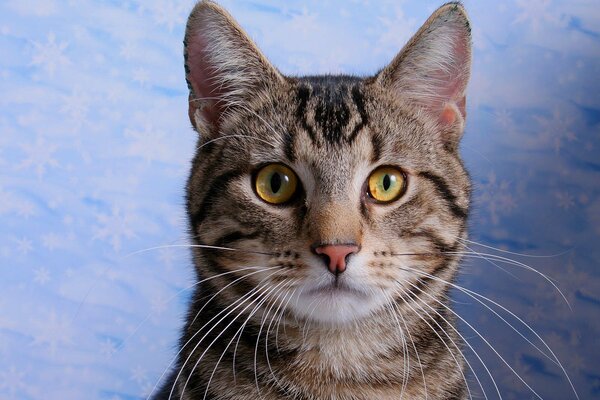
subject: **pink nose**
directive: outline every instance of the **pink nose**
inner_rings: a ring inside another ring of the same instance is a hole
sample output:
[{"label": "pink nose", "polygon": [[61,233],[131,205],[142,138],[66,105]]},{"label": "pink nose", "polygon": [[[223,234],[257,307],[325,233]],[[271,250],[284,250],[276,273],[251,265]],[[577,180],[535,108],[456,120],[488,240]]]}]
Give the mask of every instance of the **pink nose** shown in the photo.
[{"label": "pink nose", "polygon": [[344,272],[346,268],[346,258],[351,254],[359,252],[359,247],[355,245],[324,245],[315,248],[316,255],[317,254],[326,256],[329,270],[334,274],[338,274]]}]

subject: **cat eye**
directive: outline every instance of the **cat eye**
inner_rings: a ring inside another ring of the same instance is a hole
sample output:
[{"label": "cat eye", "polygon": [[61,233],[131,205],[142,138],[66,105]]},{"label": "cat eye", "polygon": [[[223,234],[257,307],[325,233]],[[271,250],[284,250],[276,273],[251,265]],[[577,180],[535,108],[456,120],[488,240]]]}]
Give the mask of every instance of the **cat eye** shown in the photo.
[{"label": "cat eye", "polygon": [[298,187],[298,180],[296,174],[289,168],[281,164],[270,164],[261,168],[255,176],[255,190],[259,198],[271,204],[282,204],[290,201],[296,192]]},{"label": "cat eye", "polygon": [[388,203],[396,200],[404,194],[406,190],[406,174],[397,168],[388,166],[384,166],[378,168],[372,172],[367,181],[367,193],[369,197],[380,203]]}]

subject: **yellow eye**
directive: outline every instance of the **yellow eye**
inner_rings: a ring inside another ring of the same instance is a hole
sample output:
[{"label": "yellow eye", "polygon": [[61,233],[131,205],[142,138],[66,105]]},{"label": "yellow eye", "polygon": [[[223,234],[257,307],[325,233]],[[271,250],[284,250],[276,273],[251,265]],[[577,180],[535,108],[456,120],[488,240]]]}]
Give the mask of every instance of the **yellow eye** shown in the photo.
[{"label": "yellow eye", "polygon": [[272,204],[281,204],[290,200],[296,192],[298,184],[297,178],[294,172],[289,168],[281,164],[270,164],[261,169],[256,176],[255,183],[255,189],[258,196],[263,200]]},{"label": "yellow eye", "polygon": [[406,179],[404,173],[398,169],[393,167],[380,167],[371,173],[368,179],[368,193],[370,197],[379,202],[384,203],[392,202],[400,197],[404,194],[406,187]]}]

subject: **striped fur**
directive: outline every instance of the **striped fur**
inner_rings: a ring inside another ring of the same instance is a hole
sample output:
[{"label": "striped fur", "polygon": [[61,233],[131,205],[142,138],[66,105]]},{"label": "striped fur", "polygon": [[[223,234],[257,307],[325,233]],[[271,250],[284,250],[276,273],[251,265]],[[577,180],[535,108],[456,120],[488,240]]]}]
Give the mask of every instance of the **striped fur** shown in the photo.
[{"label": "striped fur", "polygon": [[[194,264],[200,284],[194,291],[174,371],[155,399],[400,399],[465,399],[467,394],[462,347],[448,304],[447,291],[458,270],[461,238],[465,238],[471,185],[456,148],[464,126],[464,93],[470,69],[470,42],[468,20],[460,4],[452,3],[439,8],[394,60],[377,75],[366,79],[348,76],[285,77],[272,66],[225,11],[212,2],[203,1],[193,9],[186,31],[186,75],[190,88],[190,118],[200,137],[187,188],[187,207],[193,243],[237,249],[233,251],[197,247],[193,249]],[[285,206],[272,206],[258,199],[252,188],[252,176],[260,165],[282,162],[296,172],[302,185],[300,197]],[[407,193],[391,204],[378,205],[365,198],[365,182],[371,171],[382,165],[398,166],[408,175]],[[360,251],[350,257],[346,273],[334,277],[311,248],[316,243],[351,243],[360,244]],[[319,288],[337,284],[349,289],[334,291]]]}]

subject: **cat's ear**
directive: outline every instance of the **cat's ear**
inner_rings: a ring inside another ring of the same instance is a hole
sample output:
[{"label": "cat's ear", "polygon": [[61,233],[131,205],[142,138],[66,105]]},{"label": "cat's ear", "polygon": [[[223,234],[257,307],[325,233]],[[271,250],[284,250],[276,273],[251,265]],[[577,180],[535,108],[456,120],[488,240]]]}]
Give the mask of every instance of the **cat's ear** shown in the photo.
[{"label": "cat's ear", "polygon": [[282,75],[274,68],[231,16],[223,9],[211,1],[201,1],[193,9],[187,23],[184,44],[184,51],[186,78],[190,92],[189,99],[189,115],[191,123],[197,131],[206,134],[218,132],[220,123],[230,113],[241,107],[254,94],[283,80]]},{"label": "cat's ear", "polygon": [[464,9],[460,3],[449,3],[436,10],[388,66],[377,75],[376,82],[394,91],[396,95],[423,108],[438,123],[448,142],[457,144],[463,131],[466,114],[466,102],[465,93],[470,74],[471,62],[471,37],[469,21]]}]

